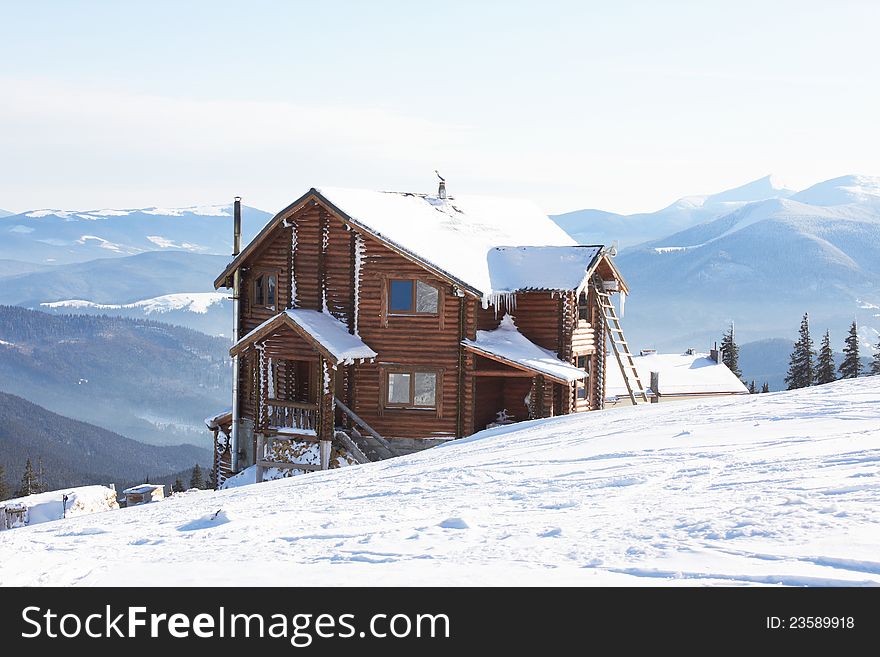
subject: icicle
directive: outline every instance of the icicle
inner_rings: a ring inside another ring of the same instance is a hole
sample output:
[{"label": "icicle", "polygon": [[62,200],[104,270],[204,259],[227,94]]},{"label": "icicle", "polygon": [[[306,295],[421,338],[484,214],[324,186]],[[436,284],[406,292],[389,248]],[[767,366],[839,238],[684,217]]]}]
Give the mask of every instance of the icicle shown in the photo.
[{"label": "icicle", "polygon": [[295,267],[293,266],[297,245],[297,231],[296,224],[289,224],[291,231],[291,271],[289,272],[290,278],[291,307],[296,307],[297,301],[297,292],[295,272]]},{"label": "icicle", "polygon": [[359,291],[363,261],[363,257],[365,249],[363,237],[356,232],[355,237],[354,288],[354,315],[353,319],[354,335],[359,337]]},{"label": "icicle", "polygon": [[[322,250],[326,255],[329,242],[329,222],[325,221],[324,220],[322,230]],[[322,276],[323,280],[321,281],[322,309],[325,314],[329,314],[327,303],[326,276]]]},{"label": "icicle", "polygon": [[624,318],[625,310],[626,293],[622,291],[620,293],[620,299],[619,303],[620,307],[620,318]]},{"label": "icicle", "polygon": [[274,368],[273,358],[269,357],[268,360],[267,379],[268,377],[268,399],[276,399],[275,383]]}]

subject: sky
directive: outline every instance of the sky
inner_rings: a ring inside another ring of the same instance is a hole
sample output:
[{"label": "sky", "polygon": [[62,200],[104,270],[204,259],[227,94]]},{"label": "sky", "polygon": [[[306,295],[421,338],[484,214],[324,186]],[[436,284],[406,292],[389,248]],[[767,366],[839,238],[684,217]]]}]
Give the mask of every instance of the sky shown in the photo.
[{"label": "sky", "polygon": [[313,186],[327,185],[430,192],[436,190],[435,168],[446,177],[450,193],[530,197],[552,213],[590,207],[625,213],[656,210],[685,195],[717,192],[772,173],[795,190],[843,174],[880,175],[880,85],[878,81],[880,2],[650,2],[458,1],[434,2],[267,2],[263,1],[27,2],[0,0],[0,208],[17,212],[37,208],[91,209],[224,203],[239,194],[246,204],[275,212]]}]

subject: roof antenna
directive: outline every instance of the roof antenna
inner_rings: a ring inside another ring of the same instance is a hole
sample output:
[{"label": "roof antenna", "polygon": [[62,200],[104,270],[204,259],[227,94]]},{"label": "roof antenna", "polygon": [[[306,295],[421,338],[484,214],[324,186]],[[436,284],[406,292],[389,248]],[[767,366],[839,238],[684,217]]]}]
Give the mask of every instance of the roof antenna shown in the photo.
[{"label": "roof antenna", "polygon": [[446,189],[445,178],[441,176],[437,170],[435,170],[435,173],[440,180],[439,185],[438,194],[439,198],[443,200],[447,199],[447,194]]}]

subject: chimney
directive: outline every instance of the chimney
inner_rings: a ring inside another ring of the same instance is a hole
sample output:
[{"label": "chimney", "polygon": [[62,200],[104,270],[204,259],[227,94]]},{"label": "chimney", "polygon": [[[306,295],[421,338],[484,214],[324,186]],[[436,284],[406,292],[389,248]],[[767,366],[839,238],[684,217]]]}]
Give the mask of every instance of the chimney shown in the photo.
[{"label": "chimney", "polygon": [[722,364],[722,359],[720,350],[718,348],[717,342],[715,342],[714,347],[710,351],[710,359],[714,361],[718,364]]},{"label": "chimney", "polygon": [[447,200],[447,193],[446,189],[445,180],[439,173],[436,169],[435,173],[440,180],[438,190],[438,197],[443,200]]},{"label": "chimney", "polygon": [[241,197],[237,196],[234,199],[234,225],[233,256],[237,256],[240,252],[241,242]]}]

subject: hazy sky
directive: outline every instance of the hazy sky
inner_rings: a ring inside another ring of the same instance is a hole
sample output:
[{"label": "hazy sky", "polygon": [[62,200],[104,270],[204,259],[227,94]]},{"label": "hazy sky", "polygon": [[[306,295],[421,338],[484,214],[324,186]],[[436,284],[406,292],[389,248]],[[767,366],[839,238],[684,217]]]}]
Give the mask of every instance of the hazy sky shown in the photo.
[{"label": "hazy sky", "polygon": [[275,211],[314,185],[434,191],[434,168],[447,177],[450,192],[529,196],[553,212],[589,207],[629,212],[657,209],[684,195],[719,191],[774,172],[793,188],[847,173],[880,174],[879,2],[602,2],[328,2],[207,2],[30,2],[0,0],[0,208],[18,211],[46,207],[76,209],[222,203],[239,193],[249,205]]}]

